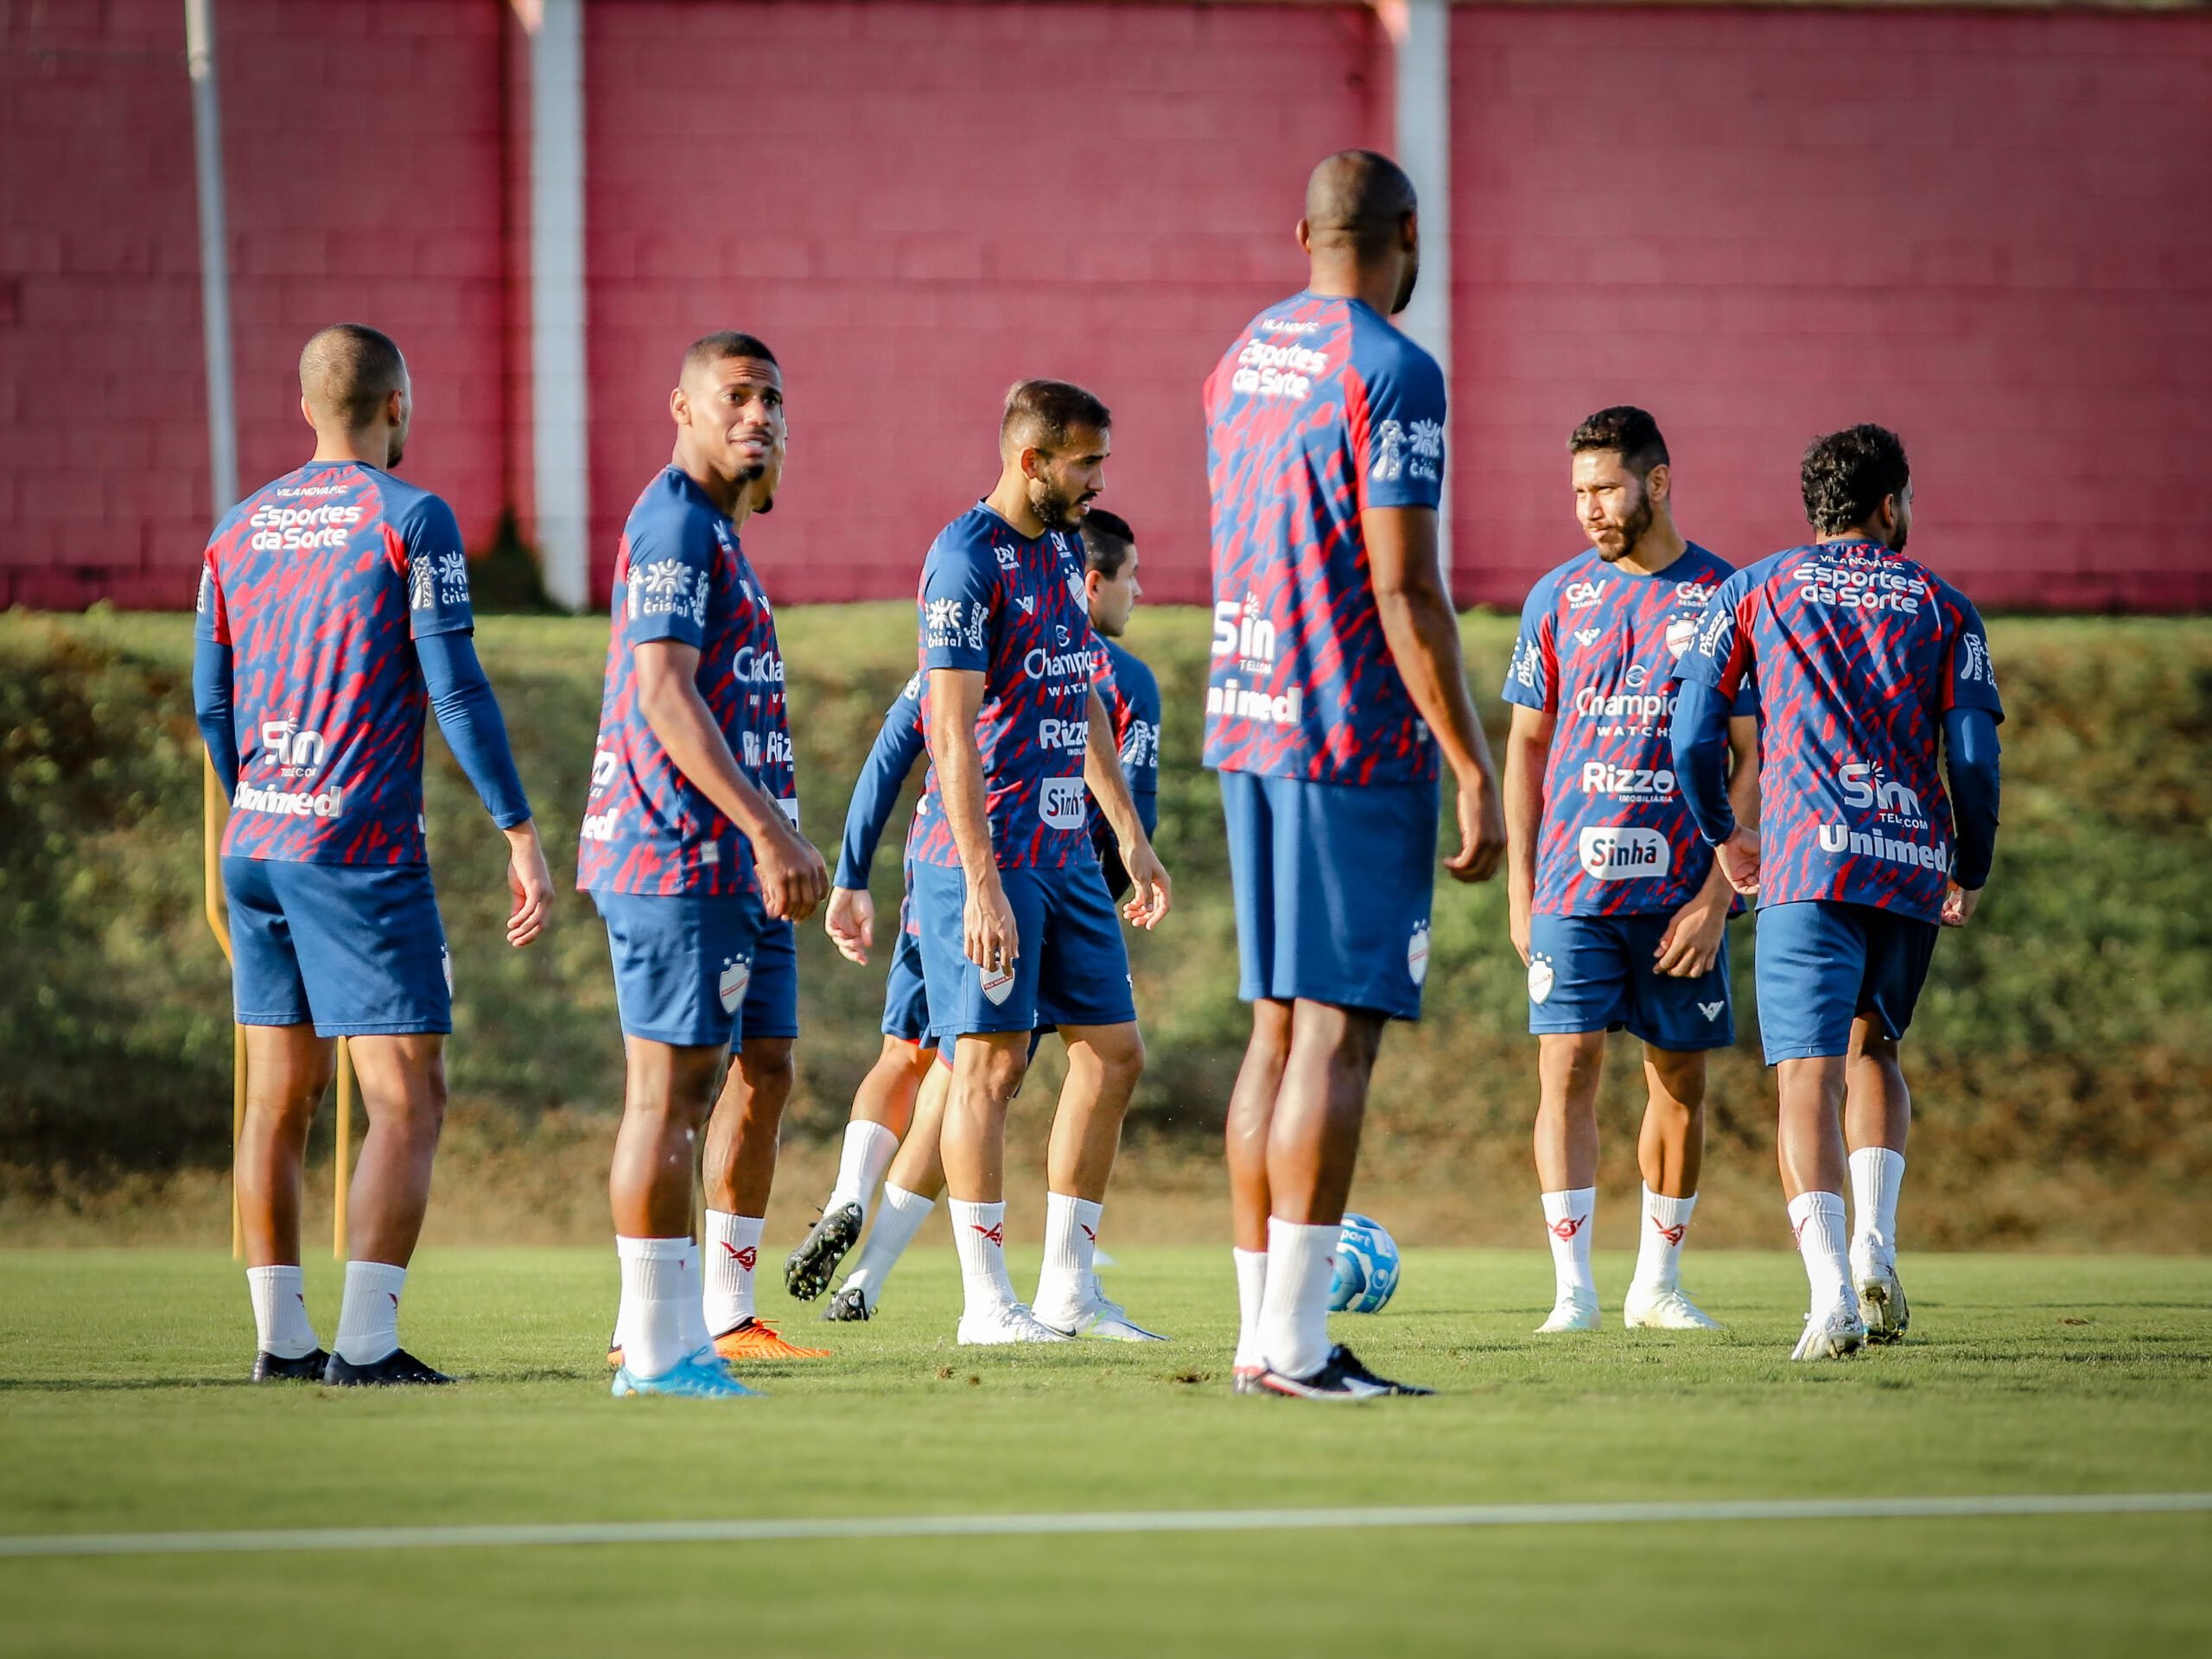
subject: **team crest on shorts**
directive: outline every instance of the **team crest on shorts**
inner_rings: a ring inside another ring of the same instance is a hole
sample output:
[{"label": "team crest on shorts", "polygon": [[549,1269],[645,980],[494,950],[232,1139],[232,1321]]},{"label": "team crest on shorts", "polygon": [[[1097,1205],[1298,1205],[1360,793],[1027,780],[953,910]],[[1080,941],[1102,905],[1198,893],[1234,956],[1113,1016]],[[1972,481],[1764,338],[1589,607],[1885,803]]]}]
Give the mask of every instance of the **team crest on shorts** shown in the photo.
[{"label": "team crest on shorts", "polygon": [[731,959],[726,962],[720,973],[717,988],[721,1006],[725,1013],[734,1014],[742,1001],[749,984],[751,959],[747,957]]},{"label": "team crest on shorts", "polygon": [[1528,992],[1531,1001],[1541,1005],[1547,1001],[1554,986],[1556,975],[1550,957],[1539,953],[1531,956],[1528,969]]},{"label": "team crest on shorts", "polygon": [[1003,1005],[1013,989],[1015,976],[1010,965],[995,969],[985,969],[981,971],[981,988],[985,998],[995,1007]]},{"label": "team crest on shorts", "polygon": [[1429,922],[1423,920],[1416,925],[1409,938],[1407,958],[1408,971],[1416,988],[1423,986],[1428,970],[1430,950]]}]

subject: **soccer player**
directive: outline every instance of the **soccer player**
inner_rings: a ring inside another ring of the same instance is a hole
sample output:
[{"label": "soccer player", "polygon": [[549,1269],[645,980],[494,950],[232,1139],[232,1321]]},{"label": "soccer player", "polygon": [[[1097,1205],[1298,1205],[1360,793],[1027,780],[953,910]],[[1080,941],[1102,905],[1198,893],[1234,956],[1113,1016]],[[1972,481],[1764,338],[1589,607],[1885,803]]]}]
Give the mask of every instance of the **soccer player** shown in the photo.
[{"label": "soccer player", "polygon": [[[335,1385],[442,1383],[450,1380],[400,1347],[396,1321],[423,1217],[446,1100],[442,1042],[451,1028],[451,969],[427,858],[421,771],[426,705],[509,844],[510,944],[524,947],[542,931],[552,894],[550,875],[497,704],[474,653],[466,559],[455,517],[440,497],[396,479],[412,417],[411,381],[398,347],[378,330],[345,323],[319,331],[301,355],[302,412],[316,435],[311,461],[257,491],[226,514],[207,547],[198,599],[194,681],[196,718],[232,806],[220,850],[232,952],[236,1020],[246,1028],[247,1099],[234,1172],[258,1341],[253,1380],[318,1379]],[[353,1175],[345,1287],[332,1353],[321,1351],[306,1308],[299,1253],[302,1168],[311,1116],[332,1076],[337,1036],[348,1037],[369,1125]]]},{"label": "soccer player", "polygon": [[[1982,620],[1961,593],[1905,553],[1913,512],[1910,468],[1899,438],[1877,425],[1859,425],[1816,440],[1802,466],[1802,499],[1818,541],[1761,559],[1722,583],[1677,668],[1682,685],[1673,733],[1676,773],[1693,816],[1734,887],[1758,897],[1756,972],[1764,1057],[1777,1070],[1780,1106],[1777,1148],[1783,1192],[1811,1289],[1807,1323],[1793,1358],[1826,1359],[1903,1337],[1910,1313],[1896,1272],[1896,1211],[1911,1107],[1898,1056],[1941,927],[1967,924],[1990,873],[1998,821],[1999,702]],[[1729,704],[1749,674],[1758,683],[1761,829],[1738,822],[1721,782]],[[1843,1188],[1847,1167],[1858,1216],[1846,1256]],[[1948,798],[1938,777],[1939,745],[1950,785]]]},{"label": "soccer player", "polygon": [[746,1036],[740,1020],[762,940],[772,923],[804,920],[822,900],[828,880],[823,860],[738,757],[777,727],[760,674],[777,651],[771,612],[738,537],[780,461],[786,430],[780,367],[759,339],[734,332],[706,335],[687,351],[668,404],[677,432],[671,462],[645,489],[627,518],[613,575],[611,633],[589,804],[580,837],[578,887],[589,892],[607,928],[626,1052],[626,1099],[609,1183],[624,1292],[615,1334],[622,1356],[613,1393],[734,1397],[749,1395],[716,1353],[705,1317],[697,1250],[689,1235],[696,1143],[727,1051]]},{"label": "soccer player", "polygon": [[1242,1320],[1234,1370],[1236,1390],[1326,1401],[1429,1392],[1377,1377],[1327,1336],[1332,1259],[1353,1174],[1371,1070],[1388,1019],[1418,1017],[1427,958],[1440,758],[1451,766],[1461,847],[1445,864],[1457,880],[1488,880],[1504,854],[1506,837],[1492,762],[1467,689],[1455,620],[1439,558],[1437,512],[1444,476],[1445,385],[1435,361],[1389,321],[1411,296],[1420,263],[1415,192],[1403,171],[1382,155],[1352,149],[1325,158],[1312,173],[1297,237],[1311,264],[1307,289],[1260,313],[1233,343],[1206,383],[1215,623],[1204,761],[1219,772],[1229,835],[1243,997],[1253,1003],[1253,1031],[1230,1102],[1227,1136]]},{"label": "soccer player", "polygon": [[[855,1152],[856,1135],[881,1122],[861,1121],[863,1105],[880,1087],[887,1094],[918,1071],[919,1084],[905,1083],[913,1136],[891,1158],[879,1142],[867,1153],[889,1160],[883,1213],[861,1257],[823,1315],[829,1321],[870,1318],[883,1285],[944,1185],[938,1147],[948,1067],[931,1065],[926,991],[920,980],[918,935],[908,902],[901,906],[899,938],[887,987],[884,1052],[857,1096],[837,1181],[821,1222],[791,1260],[795,1271],[819,1238],[843,1234],[839,1256],[859,1231],[861,1216],[837,1217],[844,1204],[861,1210],[872,1181]],[[1113,721],[1124,776],[1147,836],[1155,825],[1160,699],[1150,668],[1119,643],[1140,594],[1135,533],[1118,515],[1092,505],[1082,519],[1086,607],[1099,641],[1093,668]],[[831,936],[847,958],[864,964],[873,937],[874,907],[865,890],[868,870],[899,790],[922,747],[918,673],[889,709],[849,807],[845,839],[827,916]],[[1090,830],[1112,898],[1121,899],[1131,888],[1106,820],[1093,801]],[[1104,1078],[1072,1048],[1061,1109],[1086,1115]],[[1087,1334],[1141,1341],[1153,1336],[1103,1298],[1084,1328]],[[834,1257],[811,1291],[792,1286],[794,1294],[816,1294],[835,1265]],[[1096,1226],[1090,1236],[1096,1266],[1106,1265],[1096,1249]]]},{"label": "soccer player", "polygon": [[[927,741],[932,763],[909,847],[932,1034],[955,1048],[941,1147],[964,1288],[962,1344],[1059,1341],[1117,1317],[1100,1295],[1093,1270],[1095,1235],[1128,1102],[1143,1065],[1124,944],[1088,835],[1086,785],[1112,826],[1135,889],[1124,914],[1149,929],[1168,912],[1171,892],[1118,765],[1110,719],[1096,690],[1079,527],[1089,501],[1102,490],[1111,416],[1096,397],[1068,383],[1028,379],[1010,391],[1000,427],[1001,474],[988,495],[939,534],[925,560],[918,607]],[[1046,1262],[1033,1312],[1014,1297],[1002,1253],[1005,1113],[1025,1074],[1033,1032],[1057,1024],[1070,1048],[1070,1065],[1099,1079],[1096,1093],[1080,1103],[1063,1096],[1050,1141]]]},{"label": "soccer player", "polygon": [[[1599,1146],[1597,1101],[1609,1030],[1624,1027],[1642,1041],[1648,1097],[1639,1142],[1645,1222],[1623,1319],[1630,1327],[1718,1329],[1680,1287],[1678,1259],[1694,1208],[1702,1154],[1706,1052],[1734,1042],[1726,929],[1735,895],[1681,804],[1669,741],[1674,670],[1708,600],[1733,568],[1682,537],[1673,523],[1669,453],[1651,415],[1624,405],[1586,419],[1568,439],[1577,517],[1592,545],[1538,581],[1527,599],[1503,696],[1514,707],[1504,766],[1511,939],[1528,969],[1530,1031],[1539,1038],[1540,1103],[1534,1139],[1543,1218],[1555,1266],[1555,1305],[1538,1334],[1598,1329],[1600,1312],[1590,1265]],[[1756,702],[1747,683],[1731,715],[1740,817],[1755,817]]]}]

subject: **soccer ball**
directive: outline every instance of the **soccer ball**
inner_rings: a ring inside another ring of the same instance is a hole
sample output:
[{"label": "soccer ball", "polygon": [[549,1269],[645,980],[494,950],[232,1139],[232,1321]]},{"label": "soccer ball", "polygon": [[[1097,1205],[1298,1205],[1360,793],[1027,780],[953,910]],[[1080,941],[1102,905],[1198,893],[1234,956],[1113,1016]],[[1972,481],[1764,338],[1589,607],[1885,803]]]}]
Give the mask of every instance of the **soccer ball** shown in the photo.
[{"label": "soccer ball", "polygon": [[1380,1310],[1390,1300],[1401,1273],[1400,1250],[1388,1231],[1370,1217],[1349,1212],[1344,1217],[1338,1245],[1333,1253],[1330,1305],[1332,1311],[1371,1313]]}]

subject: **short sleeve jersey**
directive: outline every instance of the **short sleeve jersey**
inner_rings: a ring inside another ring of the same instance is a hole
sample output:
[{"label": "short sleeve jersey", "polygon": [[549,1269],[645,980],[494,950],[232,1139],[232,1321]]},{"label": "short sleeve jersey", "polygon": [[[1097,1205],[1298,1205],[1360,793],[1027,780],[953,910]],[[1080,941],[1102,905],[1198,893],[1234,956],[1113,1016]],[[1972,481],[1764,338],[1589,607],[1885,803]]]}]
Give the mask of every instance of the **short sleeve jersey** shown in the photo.
[{"label": "short sleeve jersey", "polygon": [[1443,483],[1446,404],[1442,375],[1430,355],[1361,301],[1300,293],[1255,317],[1205,382],[1214,611],[1204,758],[1207,766],[1323,782],[1368,785],[1427,781],[1439,775],[1439,752],[1392,658],[1381,626],[1359,514],[1369,507],[1437,507]]},{"label": "short sleeve jersey", "polygon": [[735,894],[753,887],[752,848],[735,826],[670,760],[638,704],[635,650],[640,645],[671,639],[700,652],[695,684],[736,760],[779,802],[791,801],[789,738],[784,715],[784,673],[771,612],[728,519],[688,476],[671,466],[645,488],[626,520],[613,577],[610,639],[588,807],[580,832],[577,886],[583,889],[656,896]]},{"label": "short sleeve jersey", "polygon": [[[989,830],[999,868],[1059,868],[1090,855],[1084,769],[1096,647],[1084,589],[1084,556],[1078,531],[1050,529],[1036,538],[1024,537],[988,505],[980,503],[942,531],[925,560],[918,607],[920,666],[981,671],[986,678],[975,733],[982,764]],[[932,764],[917,812],[909,853],[919,864],[958,865],[960,855],[941,808],[938,774]]]},{"label": "short sleeve jersey", "polygon": [[[1528,596],[1503,691],[1504,701],[1553,714],[1555,722],[1545,773],[1533,910],[1539,914],[1581,917],[1666,912],[1681,907],[1706,884],[1713,859],[1678,791],[1670,747],[1676,661],[1691,644],[1700,616],[1733,567],[1694,543],[1662,571],[1650,575],[1608,563],[1590,550],[1539,580]],[[1758,706],[1748,680],[1732,712],[1751,714]]]},{"label": "short sleeve jersey", "polygon": [[427,693],[412,639],[474,628],[466,559],[454,514],[440,498],[361,462],[312,462],[258,489],[224,518],[206,550],[197,606],[195,637],[232,647],[233,716],[241,760],[221,849],[225,856],[354,866],[415,866],[427,862],[422,772]]},{"label": "short sleeve jersey", "polygon": [[1724,582],[1679,664],[1678,674],[1732,696],[1756,671],[1760,708],[1761,905],[1828,899],[1878,907],[1926,922],[1937,922],[1955,855],[1954,820],[1936,770],[1943,713],[1955,706],[1981,709],[2003,719],[1985,627],[1969,601],[1923,564],[1873,542],[1853,541],[1798,547],[1758,561]]}]

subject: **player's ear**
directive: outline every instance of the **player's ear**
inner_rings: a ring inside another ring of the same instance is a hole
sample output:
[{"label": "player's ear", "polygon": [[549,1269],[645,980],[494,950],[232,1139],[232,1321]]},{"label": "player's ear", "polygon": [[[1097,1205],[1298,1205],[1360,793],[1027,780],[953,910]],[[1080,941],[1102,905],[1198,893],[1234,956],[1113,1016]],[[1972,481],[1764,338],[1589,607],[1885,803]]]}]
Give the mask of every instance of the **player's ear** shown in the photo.
[{"label": "player's ear", "polygon": [[1046,451],[1037,446],[1030,445],[1022,447],[1020,456],[1020,464],[1025,477],[1033,480],[1044,477],[1048,456]]},{"label": "player's ear", "polygon": [[315,428],[315,416],[308,397],[303,392],[299,400],[299,407],[302,418],[312,429]]},{"label": "player's ear", "polygon": [[1644,480],[1644,486],[1649,499],[1655,503],[1663,503],[1669,499],[1671,484],[1671,472],[1668,462],[1659,462],[1651,467]]},{"label": "player's ear", "polygon": [[1418,209],[1409,209],[1402,217],[1401,225],[1400,245],[1402,251],[1411,252],[1417,249],[1419,241]]},{"label": "player's ear", "polygon": [[1295,238],[1302,251],[1311,256],[1312,251],[1311,231],[1309,222],[1302,216],[1295,226]]},{"label": "player's ear", "polygon": [[680,427],[689,425],[689,400],[683,387],[680,385],[671,391],[669,406],[673,421]]}]

